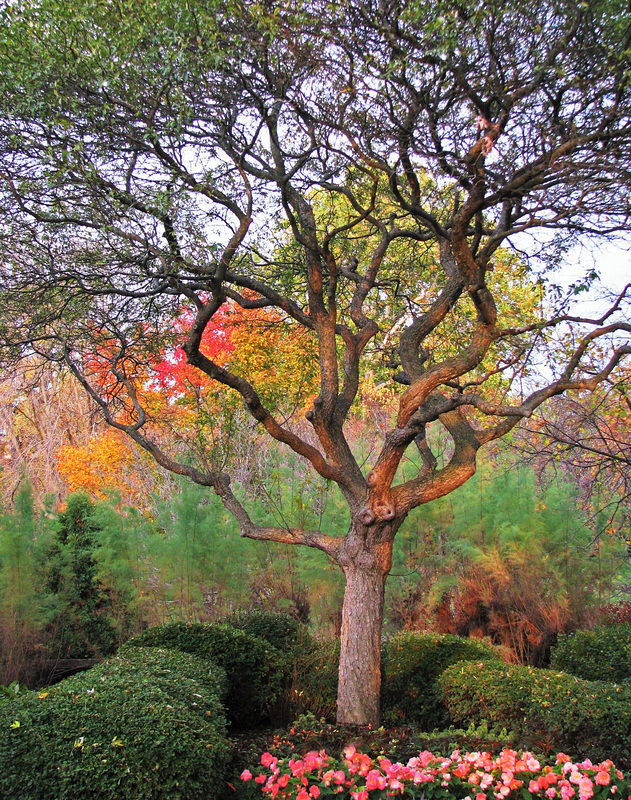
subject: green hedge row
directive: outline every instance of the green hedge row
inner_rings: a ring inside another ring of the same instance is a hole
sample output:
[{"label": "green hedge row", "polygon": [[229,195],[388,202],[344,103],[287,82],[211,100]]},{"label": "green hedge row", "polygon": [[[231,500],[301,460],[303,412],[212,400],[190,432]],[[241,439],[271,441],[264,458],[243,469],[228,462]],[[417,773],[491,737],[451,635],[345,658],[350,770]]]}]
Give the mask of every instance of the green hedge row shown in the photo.
[{"label": "green hedge row", "polygon": [[494,660],[499,661],[499,651],[486,641],[432,633],[407,633],[393,637],[384,646],[382,656],[382,697],[381,702],[383,723],[388,726],[414,725],[425,731],[447,728],[452,721],[443,700],[443,693],[438,680],[443,671],[449,666],[458,662],[473,660],[481,661]]},{"label": "green hedge row", "polygon": [[264,640],[282,652],[288,648],[292,648],[296,642],[307,628],[294,618],[286,614],[257,609],[250,611],[242,611],[236,612],[224,618],[222,622],[234,628],[242,630],[247,634]]},{"label": "green hedge row", "polygon": [[206,800],[222,782],[229,748],[221,699],[225,691],[224,671],[192,656],[165,650],[135,650],[107,660],[87,672],[69,678],[46,690],[0,702],[0,796],[14,800],[197,800]]},{"label": "green hedge row", "polygon": [[560,634],[556,647],[552,650],[551,667],[587,680],[600,680],[618,682],[631,679],[631,623],[602,626],[586,631],[580,631],[566,635]]},{"label": "green hedge row", "polygon": [[227,690],[225,698],[226,713],[231,724],[239,728],[256,726],[267,720],[270,710],[280,697],[287,680],[287,658],[267,641],[226,624],[175,623],[153,628],[127,643],[125,649],[163,647],[194,655],[217,664],[225,670],[227,681]]},{"label": "green hedge row", "polygon": [[563,751],[574,757],[589,758],[594,762],[612,758],[621,769],[631,769],[631,685],[583,680],[565,673],[522,666],[487,662],[457,664],[448,668],[439,679],[448,709],[456,723],[462,725],[479,724],[483,721],[494,727],[504,727],[518,734],[520,745],[540,751]]},{"label": "green hedge row", "polygon": [[[304,626],[286,615],[255,611],[239,613],[227,618],[223,624],[172,624],[151,629],[129,643],[127,647],[169,647],[215,661],[226,670],[228,683],[226,707],[229,720],[238,728],[251,728],[271,719],[277,725],[286,724],[300,715],[309,714],[332,721],[336,715],[339,650],[339,641],[316,641]],[[452,721],[443,701],[438,678],[446,667],[459,661],[499,659],[498,650],[485,641],[428,633],[408,633],[391,638],[384,646],[382,654],[382,714],[385,725],[413,725],[428,731],[447,727]]]},{"label": "green hedge row", "polygon": [[223,622],[250,635],[264,640],[277,649],[280,655],[279,668],[283,683],[280,695],[268,699],[267,706],[272,723],[279,726],[286,725],[300,715],[311,713],[320,718],[334,719],[336,714],[339,650],[339,641],[320,641],[311,636],[307,627],[286,614],[255,610],[244,612],[238,612],[225,618]]}]

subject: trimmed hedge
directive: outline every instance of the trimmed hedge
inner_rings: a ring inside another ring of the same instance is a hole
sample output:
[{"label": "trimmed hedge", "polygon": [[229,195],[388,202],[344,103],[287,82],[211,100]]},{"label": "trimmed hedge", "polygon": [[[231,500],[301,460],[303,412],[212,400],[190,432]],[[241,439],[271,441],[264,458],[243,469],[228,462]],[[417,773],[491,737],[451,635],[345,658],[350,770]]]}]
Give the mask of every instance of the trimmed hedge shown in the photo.
[{"label": "trimmed hedge", "polygon": [[222,622],[245,632],[250,635],[264,640],[281,651],[292,647],[298,638],[302,630],[306,630],[306,626],[287,614],[258,610],[240,611],[223,618]]},{"label": "trimmed hedge", "polygon": [[595,762],[611,758],[620,769],[631,769],[631,685],[583,680],[565,673],[522,666],[489,662],[457,664],[447,669],[439,679],[447,706],[454,720],[461,725],[487,723],[494,727],[511,729],[519,736],[520,746],[546,751],[563,751],[576,758],[589,758]]},{"label": "trimmed hedge", "polygon": [[227,690],[224,701],[229,721],[238,728],[252,728],[267,720],[270,710],[281,696],[287,679],[288,662],[278,650],[266,641],[225,624],[175,623],[150,629],[127,643],[124,648],[155,647],[170,648],[209,660],[217,664],[225,670],[227,681]]},{"label": "trimmed hedge", "polygon": [[247,632],[252,633],[256,630],[263,639],[277,644],[282,655],[284,673],[282,693],[269,709],[270,722],[275,726],[285,726],[301,715],[312,714],[319,719],[335,720],[337,705],[338,671],[340,648],[339,640],[315,639],[306,626],[285,615],[255,611],[236,616],[237,627],[242,624],[247,624]]},{"label": "trimmed hedge", "polygon": [[460,661],[475,660],[499,660],[498,650],[486,641],[455,636],[430,633],[404,633],[391,638],[384,646],[382,654],[382,694],[381,699],[382,717],[384,724],[391,726],[404,725],[414,725],[425,731],[448,728],[451,720],[443,700],[442,690],[437,679],[447,667]]},{"label": "trimmed hedge", "polygon": [[566,635],[560,634],[556,647],[552,650],[551,667],[587,680],[620,681],[631,679],[631,623],[602,626],[586,631],[580,631]]},{"label": "trimmed hedge", "polygon": [[224,716],[220,700],[225,678],[222,670],[189,655],[157,649],[131,652],[111,658],[87,672],[71,677],[45,691],[35,692],[0,705],[0,796],[17,800],[206,800],[222,782],[228,748]]}]

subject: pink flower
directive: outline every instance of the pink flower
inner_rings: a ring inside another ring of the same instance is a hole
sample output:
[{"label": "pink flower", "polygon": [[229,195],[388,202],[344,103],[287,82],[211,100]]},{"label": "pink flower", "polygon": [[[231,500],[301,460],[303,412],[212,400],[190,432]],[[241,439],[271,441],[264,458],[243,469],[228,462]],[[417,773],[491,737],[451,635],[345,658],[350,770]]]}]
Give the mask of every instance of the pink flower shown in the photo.
[{"label": "pink flower", "polygon": [[241,774],[241,779],[245,781],[251,780],[253,776],[251,772],[247,769],[245,769]]},{"label": "pink flower", "polygon": [[609,773],[602,770],[597,773],[594,780],[597,784],[604,786],[609,785],[611,779]]},{"label": "pink flower", "polygon": [[556,795],[556,789],[552,787],[551,787],[546,790],[545,795],[549,798],[553,799]]},{"label": "pink flower", "polygon": [[414,760],[418,763],[414,766],[419,766],[423,768],[427,767],[434,759],[434,755],[428,751],[424,751],[419,754],[419,756]]},{"label": "pink flower", "polygon": [[466,776],[469,769],[469,765],[465,762],[458,765],[456,769],[453,770],[453,773],[456,777],[461,778]]},{"label": "pink flower", "polygon": [[317,785],[312,785],[309,790],[309,794],[310,794],[312,798],[317,798],[320,794],[320,790]]},{"label": "pink flower", "polygon": [[262,784],[265,783],[266,779],[266,777],[264,774],[259,774],[255,779],[254,778],[255,782]]},{"label": "pink flower", "polygon": [[268,751],[261,756],[261,764],[265,767],[269,767],[275,759],[274,758]]},{"label": "pink flower", "polygon": [[305,771],[309,772],[318,770],[325,766],[327,760],[323,750],[321,754],[315,751],[310,751],[304,758]]},{"label": "pink flower", "polygon": [[374,769],[369,772],[366,777],[366,788],[369,792],[375,789],[383,790],[387,785],[387,781],[385,777],[378,770]]},{"label": "pink flower", "polygon": [[593,790],[593,786],[592,782],[589,777],[583,776],[579,782],[579,792],[580,800],[590,800],[594,793]]}]

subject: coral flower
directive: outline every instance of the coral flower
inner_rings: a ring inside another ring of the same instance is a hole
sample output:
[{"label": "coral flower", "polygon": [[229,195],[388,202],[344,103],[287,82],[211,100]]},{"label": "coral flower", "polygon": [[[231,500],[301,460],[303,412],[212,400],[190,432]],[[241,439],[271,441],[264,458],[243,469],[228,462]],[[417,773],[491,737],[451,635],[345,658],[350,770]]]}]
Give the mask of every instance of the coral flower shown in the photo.
[{"label": "coral flower", "polygon": [[609,773],[602,770],[597,773],[594,780],[597,784],[605,786],[609,784],[611,779]]}]

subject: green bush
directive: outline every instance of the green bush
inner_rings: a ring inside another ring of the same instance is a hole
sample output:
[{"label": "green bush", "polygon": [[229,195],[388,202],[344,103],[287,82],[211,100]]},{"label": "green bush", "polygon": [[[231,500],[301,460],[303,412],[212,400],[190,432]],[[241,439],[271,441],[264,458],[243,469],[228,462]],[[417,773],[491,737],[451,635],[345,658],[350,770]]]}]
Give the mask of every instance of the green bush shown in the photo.
[{"label": "green bush", "polygon": [[462,725],[486,723],[492,726],[512,729],[519,737],[519,746],[547,752],[563,751],[574,757],[589,758],[594,762],[612,758],[620,769],[631,769],[631,686],[597,681],[589,682],[561,672],[491,662],[469,663],[449,667],[439,679],[447,706],[455,722]]},{"label": "green bush", "polygon": [[298,715],[313,714],[317,719],[335,720],[337,707],[338,675],[340,652],[340,642],[336,639],[327,639],[319,640],[310,636],[306,631],[302,631],[293,647],[294,656],[292,680],[289,696],[289,719],[295,719]]},{"label": "green bush", "polygon": [[[275,703],[269,706],[270,723],[276,727],[287,726],[290,721],[303,714],[312,714],[319,719],[334,720],[336,716],[339,656],[340,652],[339,640],[316,640],[309,632],[307,627],[298,623],[291,638],[287,636],[285,645],[281,651],[283,683],[282,690]],[[281,643],[282,632],[277,629],[265,634]],[[261,634],[265,632],[261,625]],[[263,620],[264,626],[268,620]]]},{"label": "green bush", "polygon": [[110,659],[87,672],[69,678],[43,692],[33,692],[11,702],[0,704],[0,796],[13,800],[201,800],[206,800],[223,781],[228,745],[220,699],[224,682],[223,671],[192,656],[157,649],[130,651]]},{"label": "green bush", "polygon": [[587,680],[598,680],[619,682],[631,678],[631,623],[600,626],[588,631],[580,631],[566,635],[560,635],[558,643],[552,652],[551,667]]},{"label": "green bush", "polygon": [[437,681],[442,672],[449,666],[460,661],[473,660],[499,660],[498,650],[486,641],[432,633],[404,633],[391,638],[384,646],[382,656],[382,692],[381,703],[383,724],[393,726],[407,724],[416,726],[427,731],[449,727],[450,718],[443,701],[442,691]]},{"label": "green bush", "polygon": [[261,610],[254,610],[250,611],[240,611],[228,616],[222,620],[223,623],[244,631],[248,634],[264,640],[281,651],[293,646],[305,626],[292,617],[286,614]]},{"label": "green bush", "polygon": [[175,623],[150,629],[129,642],[125,647],[166,647],[192,654],[216,663],[225,670],[227,681],[225,704],[229,721],[237,728],[254,727],[267,720],[270,710],[281,696],[287,681],[287,661],[277,649],[264,640],[225,624],[197,624]]}]

